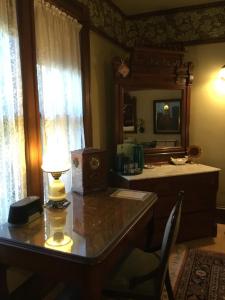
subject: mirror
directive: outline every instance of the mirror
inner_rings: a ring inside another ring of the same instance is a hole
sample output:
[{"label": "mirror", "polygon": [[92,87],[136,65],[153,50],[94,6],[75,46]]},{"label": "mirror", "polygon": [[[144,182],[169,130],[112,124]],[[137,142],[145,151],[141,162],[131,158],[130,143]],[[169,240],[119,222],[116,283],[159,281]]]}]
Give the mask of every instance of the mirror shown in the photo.
[{"label": "mirror", "polygon": [[[173,147],[181,146],[181,110],[182,90],[151,89],[147,89],[145,90],[140,90],[130,91],[124,94],[123,131],[123,137],[124,141],[142,144],[146,148],[150,147],[150,148]],[[132,108],[128,110],[127,99],[129,99],[129,104]]]},{"label": "mirror", "polygon": [[124,143],[135,143],[142,144],[144,148],[145,162],[168,162],[171,156],[183,156],[187,153],[187,149],[189,140],[189,117],[190,95],[190,89],[193,77],[191,72],[192,68],[192,63],[183,63],[183,52],[179,51],[160,49],[138,48],[133,51],[130,61],[123,63],[128,71],[125,76],[120,71],[121,58],[115,58],[113,63],[115,75],[115,89],[116,93],[115,106],[116,110],[115,135],[115,146]]}]

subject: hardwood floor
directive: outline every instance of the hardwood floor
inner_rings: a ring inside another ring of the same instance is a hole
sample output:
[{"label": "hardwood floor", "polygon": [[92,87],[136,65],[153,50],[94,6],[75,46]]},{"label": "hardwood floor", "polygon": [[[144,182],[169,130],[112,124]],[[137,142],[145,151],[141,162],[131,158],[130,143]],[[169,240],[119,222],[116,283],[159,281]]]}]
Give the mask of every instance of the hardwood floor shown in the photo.
[{"label": "hardwood floor", "polygon": [[189,248],[201,248],[207,250],[215,251],[218,252],[225,253],[225,224],[217,224],[217,237],[213,238],[207,238],[203,239],[195,240],[188,242],[187,242],[183,244]]}]

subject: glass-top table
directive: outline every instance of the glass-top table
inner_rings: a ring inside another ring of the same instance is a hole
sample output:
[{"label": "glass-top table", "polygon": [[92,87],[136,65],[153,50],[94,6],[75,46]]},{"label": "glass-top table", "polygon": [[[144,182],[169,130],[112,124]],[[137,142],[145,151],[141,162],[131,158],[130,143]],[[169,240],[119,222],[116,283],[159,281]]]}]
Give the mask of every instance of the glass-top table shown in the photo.
[{"label": "glass-top table", "polygon": [[[19,227],[11,226],[7,224],[0,225],[0,263],[6,265],[11,265],[21,267],[33,271],[49,273],[52,276],[64,281],[73,279],[85,292],[83,294],[83,299],[87,299],[92,295],[90,299],[100,299],[100,294],[101,288],[105,275],[115,264],[118,259],[131,245],[131,241],[140,236],[140,234],[148,225],[152,216],[153,206],[158,197],[153,193],[146,193],[146,196],[141,200],[111,196],[115,189],[108,189],[108,190],[89,194],[85,196],[79,195],[75,193],[68,194],[68,198],[70,205],[64,209],[54,209],[44,208],[44,213],[38,218],[28,224]],[[94,281],[96,287],[91,287]],[[87,293],[87,286],[91,290]],[[90,281],[90,275],[93,280]]]}]

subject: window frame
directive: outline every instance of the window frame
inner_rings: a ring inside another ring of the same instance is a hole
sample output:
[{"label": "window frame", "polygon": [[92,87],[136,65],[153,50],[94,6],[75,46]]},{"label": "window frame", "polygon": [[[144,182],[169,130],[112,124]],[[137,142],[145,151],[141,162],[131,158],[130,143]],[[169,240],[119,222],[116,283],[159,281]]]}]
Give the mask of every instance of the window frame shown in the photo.
[{"label": "window frame", "polygon": [[[26,167],[27,181],[27,195],[38,195],[43,197],[43,172],[41,168],[42,160],[41,134],[40,123],[40,117],[38,97],[36,62],[35,22],[34,21],[34,0],[16,0],[17,8],[17,14],[20,48],[23,95],[24,122],[25,142]],[[52,4],[78,20],[78,22],[82,24],[82,28],[80,34],[81,61],[82,79],[83,103],[83,115],[85,142],[86,147],[92,147],[92,122],[90,96],[90,37],[89,14],[88,9],[82,4],[74,0],[45,0]]]}]

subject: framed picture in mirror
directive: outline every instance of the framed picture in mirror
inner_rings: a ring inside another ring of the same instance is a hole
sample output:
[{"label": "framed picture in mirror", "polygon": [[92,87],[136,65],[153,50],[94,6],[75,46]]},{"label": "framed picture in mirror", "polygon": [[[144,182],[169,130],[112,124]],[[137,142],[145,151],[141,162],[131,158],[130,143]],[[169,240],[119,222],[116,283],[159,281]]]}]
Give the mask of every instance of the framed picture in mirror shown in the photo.
[{"label": "framed picture in mirror", "polygon": [[180,133],[181,129],[181,100],[179,99],[165,99],[161,100],[154,100],[153,103],[153,111],[154,117],[153,115],[154,127],[154,133],[161,134],[159,133],[166,134],[175,134]]}]

